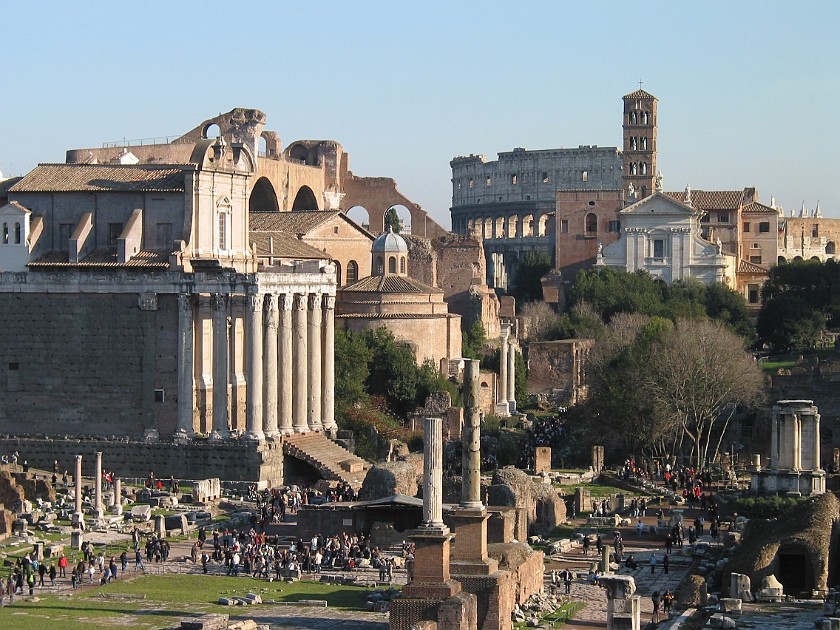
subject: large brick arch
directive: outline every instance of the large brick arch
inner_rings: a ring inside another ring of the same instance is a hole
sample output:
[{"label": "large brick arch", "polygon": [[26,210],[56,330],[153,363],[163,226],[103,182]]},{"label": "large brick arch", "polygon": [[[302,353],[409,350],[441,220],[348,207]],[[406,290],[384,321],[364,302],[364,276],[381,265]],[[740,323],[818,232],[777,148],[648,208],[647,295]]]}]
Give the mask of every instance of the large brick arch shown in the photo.
[{"label": "large brick arch", "polygon": [[280,210],[276,192],[274,186],[268,178],[263,176],[259,178],[253,186],[249,202],[249,212],[277,212]]},{"label": "large brick arch", "polygon": [[412,235],[428,238],[434,238],[448,234],[447,230],[436,222],[417,204],[408,199],[397,189],[395,181],[391,178],[369,178],[357,177],[348,171],[347,176],[343,183],[343,191],[345,195],[339,208],[345,212],[354,206],[363,206],[368,210],[370,221],[370,231],[377,235],[384,231],[384,220],[385,214],[389,208],[399,205],[405,206],[411,215]]},{"label": "large brick arch", "polygon": [[294,211],[315,211],[319,210],[317,199],[312,189],[308,186],[305,185],[300,187],[295,195],[291,210]]}]

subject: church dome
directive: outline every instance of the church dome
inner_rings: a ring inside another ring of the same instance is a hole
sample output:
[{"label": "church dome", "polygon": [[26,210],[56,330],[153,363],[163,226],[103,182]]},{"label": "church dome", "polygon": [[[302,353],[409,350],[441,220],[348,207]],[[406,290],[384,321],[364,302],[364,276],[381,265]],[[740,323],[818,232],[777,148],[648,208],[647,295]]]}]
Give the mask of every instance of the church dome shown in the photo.
[{"label": "church dome", "polygon": [[389,230],[376,238],[372,246],[372,253],[408,253],[408,248],[407,243],[400,235],[393,232],[389,226]]}]

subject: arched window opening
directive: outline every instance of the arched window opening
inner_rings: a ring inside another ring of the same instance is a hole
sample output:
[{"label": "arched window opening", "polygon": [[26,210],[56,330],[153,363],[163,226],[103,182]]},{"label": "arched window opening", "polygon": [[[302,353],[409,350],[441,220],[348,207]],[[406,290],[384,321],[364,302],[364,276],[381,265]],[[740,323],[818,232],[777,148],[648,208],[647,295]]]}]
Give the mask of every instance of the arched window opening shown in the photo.
[{"label": "arched window opening", "polygon": [[636,112],[634,111],[630,113],[630,124],[635,124],[637,123],[637,119]]},{"label": "arched window opening", "polygon": [[778,259],[778,264],[783,264],[787,262],[785,257],[783,256],[779,256]]},{"label": "arched window opening", "polygon": [[543,237],[547,236],[548,232],[548,227],[549,215],[541,215],[538,220],[538,228],[537,237]]},{"label": "arched window opening", "polygon": [[309,151],[305,146],[301,144],[297,144],[290,148],[289,153],[289,157],[305,165],[310,165],[308,159],[309,155]]},{"label": "arched window opening", "polygon": [[346,274],[346,283],[350,284],[358,281],[358,263],[354,260],[350,260],[347,265]]},{"label": "arched window opening", "polygon": [[587,234],[593,234],[597,232],[597,217],[595,213],[590,213],[586,215],[585,222],[585,230]]},{"label": "arched window opening", "polygon": [[515,215],[508,218],[508,223],[507,238],[515,238],[520,235],[519,232],[519,217]]},{"label": "arched window opening", "polygon": [[406,271],[406,261],[405,257],[400,257],[400,273],[405,275]]},{"label": "arched window opening", "polygon": [[302,186],[299,190],[296,196],[292,207],[292,211],[315,211],[319,210],[316,198],[311,188],[307,186]]},{"label": "arched window opening", "polygon": [[630,166],[630,174],[632,175],[636,175],[637,173],[637,165],[634,161]]},{"label": "arched window opening", "polygon": [[530,214],[523,217],[522,224],[522,233],[523,237],[534,237],[534,228],[533,215]]},{"label": "arched window opening", "polygon": [[204,129],[202,133],[202,137],[206,139],[211,138],[216,138],[222,135],[220,127],[216,123],[212,123],[207,125]]},{"label": "arched window opening", "polygon": [[648,123],[648,114],[647,112],[643,112],[642,115],[642,124],[647,125]]},{"label": "arched window opening", "polygon": [[15,224],[15,244],[21,244],[21,236],[22,238],[21,229],[21,225],[18,221]]},{"label": "arched window opening", "polygon": [[494,237],[497,238],[505,238],[505,221],[504,217],[498,217],[495,222],[495,226]]},{"label": "arched window opening", "polygon": [[647,164],[646,162],[642,162],[641,165],[641,173],[642,175],[646,175],[647,173]]},{"label": "arched window opening", "polygon": [[388,261],[389,267],[389,273],[396,273],[397,268],[396,257],[391,256]]},{"label": "arched window opening", "polygon": [[825,251],[826,255],[835,255],[836,253],[836,246],[834,242],[830,241],[826,244]]},{"label": "arched window opening", "polygon": [[346,215],[354,222],[366,230],[370,230],[370,225],[369,212],[365,207],[356,205],[350,208],[346,211]]},{"label": "arched window opening", "polygon": [[647,137],[642,137],[641,142],[642,150],[647,150],[648,146],[647,139]]},{"label": "arched window opening", "polygon": [[2,243],[4,244],[8,244],[9,242],[9,230],[8,225],[7,223],[3,223],[2,232]]},{"label": "arched window opening", "polygon": [[276,193],[269,179],[265,177],[261,177],[254,185],[249,201],[249,212],[279,212],[279,207]]},{"label": "arched window opening", "polygon": [[483,223],[483,233],[482,235],[484,239],[493,239],[493,223],[491,218],[486,218]]},{"label": "arched window opening", "polygon": [[631,137],[630,142],[631,146],[631,150],[636,150],[637,148],[637,141],[636,137]]},{"label": "arched window opening", "polygon": [[384,275],[384,259],[380,256],[379,255],[376,259],[376,271],[377,275]]}]

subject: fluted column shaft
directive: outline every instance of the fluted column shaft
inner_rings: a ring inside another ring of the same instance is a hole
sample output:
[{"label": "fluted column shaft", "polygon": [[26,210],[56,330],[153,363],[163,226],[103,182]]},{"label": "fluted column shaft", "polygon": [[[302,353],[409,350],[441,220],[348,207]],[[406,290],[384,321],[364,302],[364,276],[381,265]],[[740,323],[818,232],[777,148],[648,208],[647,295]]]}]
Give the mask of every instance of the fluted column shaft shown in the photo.
[{"label": "fluted column shaft", "polygon": [[322,351],[323,358],[322,407],[322,424],[326,432],[333,433],[338,429],[335,419],[335,370],[335,296],[325,296],[324,325],[324,343]]},{"label": "fluted column shaft", "polygon": [[425,447],[424,452],[423,520],[421,524],[422,528],[440,529],[444,527],[442,516],[442,418],[424,418]]},{"label": "fluted column shaft", "polygon": [[176,435],[184,437],[191,437],[194,433],[193,425],[194,407],[194,308],[192,296],[185,294],[178,294],[179,318],[178,359],[178,398]]},{"label": "fluted column shaft", "polygon": [[227,298],[221,294],[214,294],[212,298],[213,316],[213,436],[218,437],[227,437],[229,433],[228,388],[228,347]]},{"label": "fluted column shaft", "polygon": [[279,436],[278,423],[278,345],[277,341],[278,321],[277,297],[269,294],[265,298],[265,310],[264,367],[264,430],[266,438],[273,438]]},{"label": "fluted column shaft", "polygon": [[507,341],[509,333],[507,325],[502,325],[501,335],[500,356],[499,382],[497,390],[498,392],[498,403],[503,404],[507,403],[508,355],[508,345]]},{"label": "fluted column shaft", "polygon": [[323,428],[321,417],[322,387],[322,359],[321,352],[322,346],[321,342],[322,336],[322,299],[320,294],[312,294],[309,300],[308,323],[308,401],[307,410],[308,414],[307,423],[310,430],[320,432]]},{"label": "fluted column shaft", "polygon": [[295,433],[303,433],[308,432],[308,373],[307,324],[308,294],[296,294],[294,298],[294,327],[293,331],[294,357],[293,425]]},{"label": "fluted column shaft", "polygon": [[465,364],[464,381],[464,397],[465,419],[462,438],[462,489],[460,506],[464,508],[479,509],[483,507],[480,496],[480,420],[481,416],[479,396],[480,364],[479,360],[467,360]]},{"label": "fluted column shaft", "polygon": [[94,504],[94,513],[97,518],[102,517],[102,452],[95,452],[95,458],[94,487],[95,491]]},{"label": "fluted column shaft", "polygon": [[508,354],[507,387],[507,400],[512,403],[515,401],[515,366],[516,350],[512,338],[509,343]]},{"label": "fluted column shaft", "polygon": [[247,437],[254,440],[260,440],[264,438],[262,423],[263,419],[263,324],[262,320],[263,304],[263,294],[247,295],[246,357],[248,364],[246,399],[246,409]]},{"label": "fluted column shaft", "polygon": [[75,506],[74,511],[77,515],[82,513],[82,455],[75,455],[75,473],[74,477],[75,489]]},{"label": "fluted column shaft", "polygon": [[280,397],[279,429],[282,434],[287,435],[293,433],[293,391],[292,387],[293,365],[293,315],[294,295],[286,293],[282,297],[280,326]]}]

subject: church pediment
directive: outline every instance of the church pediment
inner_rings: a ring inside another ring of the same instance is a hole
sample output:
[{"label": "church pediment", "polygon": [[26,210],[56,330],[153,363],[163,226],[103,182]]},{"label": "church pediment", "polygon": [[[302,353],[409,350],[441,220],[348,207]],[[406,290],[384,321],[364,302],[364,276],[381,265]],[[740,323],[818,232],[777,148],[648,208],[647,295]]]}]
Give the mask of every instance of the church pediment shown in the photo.
[{"label": "church pediment", "polygon": [[698,213],[693,208],[662,193],[657,192],[621,210],[619,214],[626,215],[650,215],[650,214],[688,217]]}]

